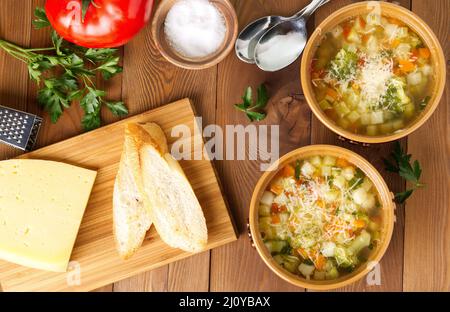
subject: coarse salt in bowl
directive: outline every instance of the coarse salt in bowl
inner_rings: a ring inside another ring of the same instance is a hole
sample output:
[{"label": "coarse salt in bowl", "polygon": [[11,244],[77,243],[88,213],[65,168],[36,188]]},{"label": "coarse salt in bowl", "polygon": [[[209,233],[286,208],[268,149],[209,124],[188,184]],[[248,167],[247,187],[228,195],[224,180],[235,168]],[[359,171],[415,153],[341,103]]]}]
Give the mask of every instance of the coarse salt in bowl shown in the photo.
[{"label": "coarse salt in bowl", "polygon": [[204,69],[215,65],[221,61],[232,51],[238,32],[238,22],[236,13],[232,4],[227,0],[166,0],[161,2],[155,13],[152,24],[152,35],[156,45],[163,57],[176,66],[188,69]]},{"label": "coarse salt in bowl", "polygon": [[175,3],[169,11],[166,17],[164,25],[164,29],[166,36],[171,46],[179,53],[186,57],[193,58],[202,58],[214,53],[219,49],[225,38],[226,26],[223,16],[215,6],[207,0],[182,0]]}]

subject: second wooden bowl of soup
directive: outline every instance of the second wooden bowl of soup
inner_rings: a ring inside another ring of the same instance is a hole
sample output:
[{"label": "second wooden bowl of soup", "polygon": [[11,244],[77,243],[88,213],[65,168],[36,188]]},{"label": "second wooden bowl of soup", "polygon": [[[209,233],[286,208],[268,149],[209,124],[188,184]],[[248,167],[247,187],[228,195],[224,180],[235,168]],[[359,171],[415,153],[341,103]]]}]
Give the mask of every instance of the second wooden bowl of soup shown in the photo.
[{"label": "second wooden bowl of soup", "polygon": [[284,156],[261,176],[252,196],[249,219],[251,233],[255,247],[264,261],[277,275],[296,286],[319,290],[335,289],[357,281],[370,272],[383,256],[391,239],[394,222],[394,208],[393,197],[382,177],[370,163],[356,153],[340,147],[325,145],[313,145],[297,149]]},{"label": "second wooden bowl of soup", "polygon": [[311,36],[305,48],[301,63],[301,83],[307,101],[317,118],[330,129],[341,136],[354,141],[369,143],[380,143],[396,140],[409,134],[417,129],[432,115],[442,96],[446,79],[444,54],[438,40],[429,27],[418,17],[408,10],[390,3],[371,1],[349,5],[333,13],[320,24]]}]

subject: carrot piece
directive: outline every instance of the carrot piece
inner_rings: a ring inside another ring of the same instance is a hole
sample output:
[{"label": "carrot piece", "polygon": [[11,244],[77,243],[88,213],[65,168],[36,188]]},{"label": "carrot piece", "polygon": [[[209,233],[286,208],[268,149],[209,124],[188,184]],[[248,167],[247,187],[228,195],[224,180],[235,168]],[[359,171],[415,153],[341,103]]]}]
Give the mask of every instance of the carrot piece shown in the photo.
[{"label": "carrot piece", "polygon": [[284,177],[291,177],[295,175],[295,168],[291,165],[287,165],[283,168],[283,172],[282,173]]},{"label": "carrot piece", "polygon": [[359,17],[359,22],[361,27],[364,28],[365,28],[366,24],[366,22],[360,15]]},{"label": "carrot piece", "polygon": [[287,207],[284,205],[279,205],[275,203],[272,203],[271,207],[271,211],[273,214],[287,211]]},{"label": "carrot piece", "polygon": [[361,229],[366,227],[366,222],[362,219],[358,219],[354,221],[354,224],[356,228]]},{"label": "carrot piece", "polygon": [[399,20],[395,18],[388,18],[389,23],[394,24],[399,26],[403,26],[404,24]]},{"label": "carrot piece", "polygon": [[399,60],[399,67],[402,72],[407,73],[413,71],[415,69],[415,65],[411,62],[407,60]]},{"label": "carrot piece", "polygon": [[308,255],[306,251],[302,248],[298,248],[297,251],[300,255],[301,256],[306,259],[308,258]]},{"label": "carrot piece", "polygon": [[323,200],[319,199],[316,203],[318,207],[323,208],[325,207],[325,204]]},{"label": "carrot piece", "polygon": [[326,94],[335,99],[337,99],[339,96],[338,92],[336,91],[332,88],[327,88],[326,93]]},{"label": "carrot piece", "polygon": [[280,195],[283,191],[283,187],[281,185],[274,183],[272,183],[270,187],[270,191],[277,195]]},{"label": "carrot piece", "polygon": [[349,166],[351,164],[348,161],[342,158],[338,158],[336,161],[336,165],[339,167],[343,167],[342,168]]},{"label": "carrot piece", "polygon": [[324,269],[326,263],[326,259],[323,255],[319,255],[316,259],[315,263],[314,263],[316,268],[321,271],[322,270]]},{"label": "carrot piece", "polygon": [[348,22],[343,25],[343,35],[346,40],[349,35],[351,31],[352,27],[352,24],[351,26]]},{"label": "carrot piece", "polygon": [[280,218],[278,214],[272,214],[271,217],[272,224],[276,224],[280,223]]},{"label": "carrot piece", "polygon": [[396,48],[400,43],[401,42],[397,39],[395,39],[391,42],[391,46],[392,48]]},{"label": "carrot piece", "polygon": [[431,54],[429,49],[427,48],[419,48],[419,53],[420,57],[425,58],[423,59],[428,59],[430,57],[430,53]]}]

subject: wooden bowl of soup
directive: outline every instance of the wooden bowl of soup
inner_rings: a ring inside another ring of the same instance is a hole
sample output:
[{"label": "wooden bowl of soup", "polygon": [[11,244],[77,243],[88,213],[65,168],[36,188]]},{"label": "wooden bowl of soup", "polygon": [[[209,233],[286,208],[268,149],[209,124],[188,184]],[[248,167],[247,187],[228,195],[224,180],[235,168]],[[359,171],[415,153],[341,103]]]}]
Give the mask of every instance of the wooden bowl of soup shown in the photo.
[{"label": "wooden bowl of soup", "polygon": [[251,233],[255,247],[262,258],[272,271],[285,280],[297,286],[317,290],[330,290],[347,285],[360,279],[373,269],[383,256],[391,239],[395,219],[393,197],[382,177],[369,162],[354,152],[340,147],[325,145],[312,145],[297,149],[285,155],[267,171],[262,176],[256,186],[251,200],[249,220]]},{"label": "wooden bowl of soup", "polygon": [[408,135],[423,125],[435,110],[442,96],[446,79],[444,54],[438,40],[429,27],[417,16],[405,8],[390,3],[370,1],[357,3],[345,7],[333,13],[320,24],[311,36],[305,48],[301,63],[301,83],[307,101],[317,118],[331,130],[343,137],[355,141],[367,143],[381,143],[396,140]]}]

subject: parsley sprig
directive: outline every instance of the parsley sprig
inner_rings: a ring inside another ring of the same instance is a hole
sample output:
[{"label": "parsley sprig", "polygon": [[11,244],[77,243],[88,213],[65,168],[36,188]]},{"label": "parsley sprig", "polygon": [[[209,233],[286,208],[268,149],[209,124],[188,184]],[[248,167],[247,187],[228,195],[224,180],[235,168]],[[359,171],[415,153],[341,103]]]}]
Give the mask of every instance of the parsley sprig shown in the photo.
[{"label": "parsley sprig", "polygon": [[[51,37],[53,46],[46,48],[24,48],[4,40],[0,40],[0,47],[8,53],[27,64],[30,78],[36,82],[40,87],[37,98],[39,103],[50,115],[51,122],[56,123],[64,111],[76,99],[85,113],[82,119],[82,125],[85,130],[91,130],[101,126],[101,108],[104,104],[115,116],[123,116],[129,113],[123,102],[110,102],[105,100],[105,91],[97,89],[93,80],[98,72],[106,80],[123,71],[117,55],[117,49],[89,49],[75,45],[66,41],[53,31]],[[32,22],[37,29],[50,26],[43,8],[36,8],[35,13],[36,19]]]},{"label": "parsley sprig", "polygon": [[406,153],[401,147],[399,142],[396,142],[393,152],[390,155],[393,161],[383,158],[384,163],[386,167],[385,169],[390,172],[397,173],[406,180],[412,184],[412,188],[410,188],[403,192],[395,194],[395,200],[400,203],[404,203],[411,195],[416,189],[421,188],[425,186],[420,180],[422,170],[419,163],[416,159],[411,165],[411,155]]},{"label": "parsley sprig", "polygon": [[257,89],[257,102],[253,104],[252,87],[247,87],[242,98],[243,102],[239,104],[235,104],[235,108],[240,111],[244,112],[250,121],[260,121],[266,118],[266,114],[264,111],[269,99],[267,89],[263,83]]}]

